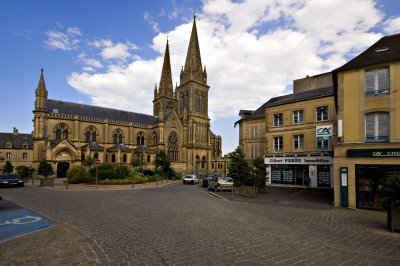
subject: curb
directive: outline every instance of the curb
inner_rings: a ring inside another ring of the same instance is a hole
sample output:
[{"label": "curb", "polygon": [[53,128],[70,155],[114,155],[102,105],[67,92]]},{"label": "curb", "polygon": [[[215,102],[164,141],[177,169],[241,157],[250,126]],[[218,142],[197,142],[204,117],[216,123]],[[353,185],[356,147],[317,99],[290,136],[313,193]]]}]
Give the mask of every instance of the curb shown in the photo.
[{"label": "curb", "polygon": [[229,200],[227,199],[226,198],[212,192],[209,192],[207,193],[217,198],[225,200]]}]

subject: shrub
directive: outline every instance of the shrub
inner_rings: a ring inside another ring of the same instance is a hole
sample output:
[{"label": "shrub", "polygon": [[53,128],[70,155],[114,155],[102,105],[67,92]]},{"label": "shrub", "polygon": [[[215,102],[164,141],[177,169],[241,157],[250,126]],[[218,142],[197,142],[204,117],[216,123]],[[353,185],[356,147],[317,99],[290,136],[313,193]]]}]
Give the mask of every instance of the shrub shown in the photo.
[{"label": "shrub", "polygon": [[144,183],[148,182],[148,178],[141,175],[134,175],[134,182],[137,183]]},{"label": "shrub", "polygon": [[[98,181],[109,179],[109,180],[124,179],[132,179],[133,173],[134,175],[133,171],[126,166],[125,165],[113,164],[100,164],[98,168]],[[95,179],[96,175],[96,167],[90,169],[90,173],[93,179]]]},{"label": "shrub", "polygon": [[12,173],[14,169],[14,168],[11,162],[10,161],[6,161],[5,166],[4,164],[3,172],[7,174],[8,173]]},{"label": "shrub", "polygon": [[91,175],[90,174],[86,169],[84,166],[73,166],[67,171],[66,175],[69,183],[75,184],[78,183],[88,183],[92,181]]},{"label": "shrub", "polygon": [[143,171],[142,171],[145,176],[154,176],[155,174],[155,172],[153,170],[149,169],[143,169]]},{"label": "shrub", "polygon": [[106,180],[99,181],[98,184],[105,185],[119,185],[117,184],[123,185],[128,184],[132,184],[132,179],[112,179],[114,180],[108,179],[104,179]]},{"label": "shrub", "polygon": [[31,167],[23,166],[19,166],[15,168],[16,171],[21,178],[24,178],[32,176],[32,175],[34,171],[35,170]]}]

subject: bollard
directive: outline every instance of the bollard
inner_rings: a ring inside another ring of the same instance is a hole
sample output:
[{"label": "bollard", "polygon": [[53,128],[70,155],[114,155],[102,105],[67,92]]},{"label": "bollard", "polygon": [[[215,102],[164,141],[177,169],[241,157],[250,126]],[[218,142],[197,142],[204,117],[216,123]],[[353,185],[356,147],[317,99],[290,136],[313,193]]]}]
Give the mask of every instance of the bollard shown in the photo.
[{"label": "bollard", "polygon": [[234,196],[234,186],[232,183],[231,192],[231,200],[233,200]]},{"label": "bollard", "polygon": [[66,190],[68,190],[69,186],[68,178],[66,178]]}]

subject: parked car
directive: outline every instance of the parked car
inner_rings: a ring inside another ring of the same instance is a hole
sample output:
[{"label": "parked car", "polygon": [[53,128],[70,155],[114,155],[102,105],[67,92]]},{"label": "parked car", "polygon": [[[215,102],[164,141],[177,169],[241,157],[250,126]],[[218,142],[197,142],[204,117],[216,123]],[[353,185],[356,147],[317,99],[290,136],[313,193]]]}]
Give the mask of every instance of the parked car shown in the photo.
[{"label": "parked car", "polygon": [[232,190],[232,187],[234,183],[232,178],[230,177],[214,177],[209,183],[208,189],[211,190],[217,191],[222,189],[222,191],[225,190]]},{"label": "parked car", "polygon": [[0,186],[16,186],[23,187],[24,185],[24,181],[22,181],[20,177],[16,174],[0,174]]},{"label": "parked car", "polygon": [[185,176],[184,176],[183,180],[183,184],[187,184],[185,183],[192,184],[198,184],[199,182],[199,178],[198,180],[197,176],[193,175],[187,175]]},{"label": "parked car", "polygon": [[205,174],[202,179],[202,187],[208,187],[209,183],[213,178],[217,176],[217,174],[213,172],[209,172]]}]

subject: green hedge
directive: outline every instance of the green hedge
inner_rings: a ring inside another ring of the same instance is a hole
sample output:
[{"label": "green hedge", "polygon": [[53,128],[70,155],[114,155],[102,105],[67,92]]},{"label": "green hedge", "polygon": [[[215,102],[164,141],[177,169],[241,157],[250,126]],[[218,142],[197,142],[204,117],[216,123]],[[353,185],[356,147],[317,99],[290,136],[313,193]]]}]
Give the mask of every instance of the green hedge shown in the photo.
[{"label": "green hedge", "polygon": [[[98,181],[104,180],[109,179],[107,180],[126,179],[131,179],[133,175],[133,173],[131,169],[124,165],[112,164],[102,164],[98,166]],[[93,179],[94,178],[95,180],[96,174],[96,167],[90,169],[90,173]]]},{"label": "green hedge", "polygon": [[84,166],[73,166],[67,171],[66,175],[69,183],[73,183],[71,184],[78,183],[88,183],[92,181],[91,175],[90,174],[86,169]]}]

